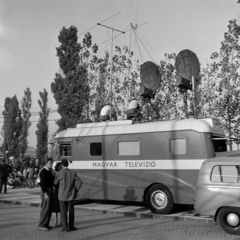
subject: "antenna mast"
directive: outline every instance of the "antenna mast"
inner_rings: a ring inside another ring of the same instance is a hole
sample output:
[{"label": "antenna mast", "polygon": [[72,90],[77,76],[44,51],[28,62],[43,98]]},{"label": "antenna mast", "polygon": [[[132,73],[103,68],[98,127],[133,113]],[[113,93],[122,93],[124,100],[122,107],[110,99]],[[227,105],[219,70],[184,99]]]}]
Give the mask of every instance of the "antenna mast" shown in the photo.
[{"label": "antenna mast", "polygon": [[96,24],[101,26],[112,30],[111,48],[111,67],[110,80],[111,86],[110,90],[111,88],[110,103],[110,120],[111,122],[112,112],[112,68],[113,62],[112,64],[113,56],[113,32],[115,31],[125,34],[125,32],[121,31],[111,27],[104,25],[100,23],[98,23]]}]

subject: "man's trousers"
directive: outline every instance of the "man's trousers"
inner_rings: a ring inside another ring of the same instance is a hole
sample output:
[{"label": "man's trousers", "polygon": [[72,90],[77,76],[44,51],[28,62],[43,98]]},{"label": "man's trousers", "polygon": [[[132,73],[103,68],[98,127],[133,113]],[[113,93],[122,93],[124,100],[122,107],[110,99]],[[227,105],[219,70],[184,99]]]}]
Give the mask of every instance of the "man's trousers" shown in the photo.
[{"label": "man's trousers", "polygon": [[[75,219],[74,212],[74,202],[73,200],[71,201],[59,201],[61,214],[61,219],[62,229],[70,230],[74,228],[74,217]],[[67,211],[69,211],[69,224],[68,226]]]},{"label": "man's trousers", "polygon": [[40,190],[41,202],[42,200],[41,205],[40,218],[39,225],[37,226],[41,227],[48,228],[52,213],[53,197],[53,188],[47,188],[47,193],[49,197],[47,201],[42,190]]}]

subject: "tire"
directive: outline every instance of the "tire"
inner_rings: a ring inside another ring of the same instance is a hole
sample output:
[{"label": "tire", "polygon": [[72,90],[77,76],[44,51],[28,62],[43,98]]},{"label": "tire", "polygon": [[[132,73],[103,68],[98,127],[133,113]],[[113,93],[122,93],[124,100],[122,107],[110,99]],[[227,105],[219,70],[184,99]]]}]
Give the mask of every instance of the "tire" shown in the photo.
[{"label": "tire", "polygon": [[171,192],[167,187],[161,184],[156,184],[149,188],[149,189],[146,195],[145,201],[147,206],[153,213],[158,214],[166,214],[170,213],[173,209],[175,204],[174,205],[174,200]]},{"label": "tire", "polygon": [[225,208],[221,208],[217,216],[217,221],[220,226],[226,233],[236,235],[240,235],[240,208],[230,207],[223,207]]}]

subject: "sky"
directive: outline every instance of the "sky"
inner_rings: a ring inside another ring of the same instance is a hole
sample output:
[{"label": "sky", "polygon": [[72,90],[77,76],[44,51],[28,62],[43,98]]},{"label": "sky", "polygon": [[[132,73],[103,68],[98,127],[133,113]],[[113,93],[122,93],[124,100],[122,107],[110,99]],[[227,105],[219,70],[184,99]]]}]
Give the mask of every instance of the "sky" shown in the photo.
[{"label": "sky", "polygon": [[[114,38],[113,45],[131,47],[140,63],[148,61],[153,61],[158,64],[164,57],[165,53],[177,53],[185,49],[193,51],[198,57],[202,67],[206,67],[206,63],[210,63],[210,54],[219,50],[220,44],[227,29],[228,21],[235,18],[240,25],[240,4],[237,4],[237,0],[0,0],[0,7],[0,127],[2,126],[3,118],[2,114],[5,98],[16,95],[19,101],[23,98],[25,88],[29,87],[32,93],[32,105],[31,112],[35,114],[31,119],[32,125],[29,130],[29,145],[36,148],[36,137],[35,133],[38,117],[35,113],[41,111],[38,105],[39,93],[45,88],[50,96],[48,105],[52,111],[56,110],[57,106],[49,85],[54,81],[55,73],[59,72],[59,64],[55,49],[60,45],[58,39],[59,31],[64,27],[68,28],[72,25],[78,29],[78,41],[81,42],[85,33],[90,32],[92,36],[92,42],[99,46],[98,57],[103,56],[105,49],[111,50],[111,35],[116,36],[120,33],[96,24],[100,23],[111,28],[127,32]],[[55,122],[60,116],[55,112],[49,114],[49,135],[51,136],[57,129]],[[135,27],[140,41],[136,41],[130,33],[130,24]]]}]

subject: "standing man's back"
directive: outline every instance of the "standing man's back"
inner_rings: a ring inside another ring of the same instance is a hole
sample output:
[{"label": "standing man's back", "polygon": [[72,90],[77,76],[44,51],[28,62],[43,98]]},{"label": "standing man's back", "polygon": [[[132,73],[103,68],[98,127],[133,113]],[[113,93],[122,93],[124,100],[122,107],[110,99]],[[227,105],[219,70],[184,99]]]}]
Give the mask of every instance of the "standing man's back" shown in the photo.
[{"label": "standing man's back", "polygon": [[70,201],[74,200],[75,196],[75,181],[76,173],[72,171],[67,168],[63,169],[59,172],[59,178],[60,182],[59,187],[59,192],[58,196],[59,200],[64,201]]},{"label": "standing man's back", "polygon": [[[76,191],[80,191],[79,190],[82,184],[81,180],[77,175],[76,173],[69,169],[68,168],[68,162],[65,158],[61,161],[62,165],[62,169],[63,168],[57,175],[54,182],[56,185],[59,184],[59,188],[58,197],[60,205],[61,217],[62,231],[74,230],[78,229],[74,226],[74,202]],[[67,211],[69,211],[69,225],[68,227],[67,215]]]}]

